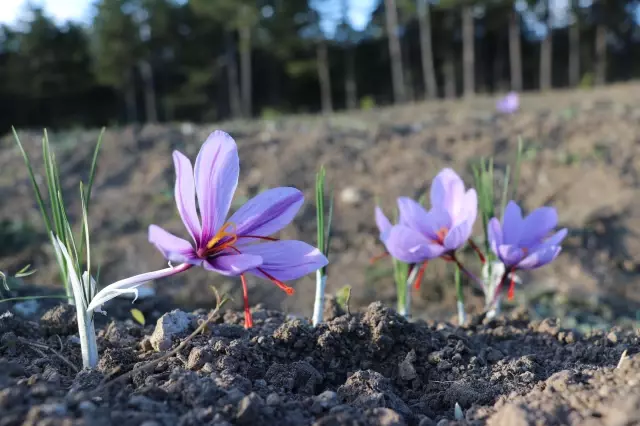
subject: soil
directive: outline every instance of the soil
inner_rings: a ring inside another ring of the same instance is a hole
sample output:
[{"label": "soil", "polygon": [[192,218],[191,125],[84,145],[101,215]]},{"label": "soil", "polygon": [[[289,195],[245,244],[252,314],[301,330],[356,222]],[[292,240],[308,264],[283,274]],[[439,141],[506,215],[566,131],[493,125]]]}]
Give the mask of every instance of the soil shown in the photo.
[{"label": "soil", "polygon": [[[147,323],[144,327],[122,313],[131,306],[129,301],[117,300],[108,307],[108,317],[97,315],[100,361],[96,370],[76,372],[80,365],[77,331],[70,320],[74,307],[62,304],[26,319],[8,310],[0,315],[0,426],[113,425],[123,426],[254,425],[328,426],[475,425],[508,426],[533,425],[619,426],[640,424],[640,332],[618,328],[584,334],[559,327],[556,320],[531,321],[524,309],[515,310],[505,317],[489,320],[476,315],[465,328],[446,323],[420,320],[409,322],[377,301],[358,314],[337,316],[314,328],[307,321],[258,306],[253,309],[254,329],[244,330],[242,312],[227,310],[216,315],[212,323],[175,355],[120,382],[116,378],[159,357],[177,346],[209,313],[203,309],[188,313],[175,309],[157,318],[167,306],[163,306],[141,305]],[[159,352],[154,349],[163,338],[168,344]],[[174,328],[184,317],[189,320],[179,329]],[[462,417],[454,415],[458,403]],[[625,350],[627,355],[616,369]]]}]

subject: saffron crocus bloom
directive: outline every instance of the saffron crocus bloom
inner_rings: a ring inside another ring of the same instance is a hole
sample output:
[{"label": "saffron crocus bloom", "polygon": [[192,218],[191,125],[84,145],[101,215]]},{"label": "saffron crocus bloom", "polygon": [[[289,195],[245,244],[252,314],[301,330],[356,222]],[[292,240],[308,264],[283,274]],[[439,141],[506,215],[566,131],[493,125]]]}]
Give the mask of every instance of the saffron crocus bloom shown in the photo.
[{"label": "saffron crocus bloom", "polygon": [[[303,195],[299,190],[289,187],[274,188],[263,192],[250,200],[226,220],[237,185],[239,174],[239,160],[236,143],[229,135],[221,131],[214,131],[201,147],[193,169],[191,162],[180,152],[174,151],[173,156],[176,173],[175,197],[179,213],[193,243],[173,235],[156,225],[149,226],[149,239],[170,262],[181,263],[180,268],[187,269],[193,266],[201,266],[207,270],[227,276],[240,276],[243,284],[245,319],[245,327],[251,327],[252,323],[244,274],[249,273],[271,281],[288,294],[292,294],[294,290],[283,282],[299,278],[328,264],[327,259],[318,249],[304,242],[292,240],[284,241],[269,237],[291,223],[303,202]],[[196,195],[199,206],[196,210]]]},{"label": "saffron crocus bloom", "polygon": [[[560,244],[567,234],[566,227],[550,235],[549,235],[557,225],[558,219],[556,210],[551,207],[541,207],[530,213],[527,217],[523,218],[521,209],[514,201],[510,201],[505,209],[502,223],[496,218],[492,218],[488,225],[488,236],[492,251],[506,267],[505,276],[519,269],[534,269],[545,265],[551,262],[557,257],[561,250]],[[510,282],[509,297],[513,297],[514,281]]]},{"label": "saffron crocus bloom", "polygon": [[496,109],[503,114],[512,114],[516,112],[519,108],[519,95],[515,92],[510,92],[504,97],[499,100],[496,105]]},{"label": "saffron crocus bloom", "polygon": [[427,211],[417,202],[405,197],[399,198],[398,203],[400,211],[399,224],[392,227],[385,244],[390,254],[394,257],[406,263],[422,263],[430,259],[445,256],[451,257],[456,250],[465,244],[470,237],[477,214],[477,195],[474,189],[465,190],[464,184],[460,177],[451,169],[445,168],[433,180],[430,193],[431,210]]},{"label": "saffron crocus bloom", "polygon": [[380,207],[376,206],[375,211],[375,221],[380,233],[379,236],[380,239],[383,243],[387,239],[389,232],[393,226],[390,221],[384,213]]}]

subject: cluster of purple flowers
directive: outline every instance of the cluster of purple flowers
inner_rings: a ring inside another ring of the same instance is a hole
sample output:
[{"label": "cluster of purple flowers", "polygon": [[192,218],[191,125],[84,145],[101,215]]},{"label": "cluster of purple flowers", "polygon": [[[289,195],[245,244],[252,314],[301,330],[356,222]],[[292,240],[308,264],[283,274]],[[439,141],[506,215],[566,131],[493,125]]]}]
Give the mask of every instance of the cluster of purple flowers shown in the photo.
[{"label": "cluster of purple flowers", "polygon": [[[376,222],[380,231],[380,238],[390,255],[403,262],[413,265],[422,264],[422,272],[428,261],[437,258],[456,263],[462,271],[466,271],[455,253],[467,243],[478,253],[483,264],[486,258],[470,237],[478,212],[478,201],[476,192],[473,188],[466,190],[463,181],[452,169],[444,168],[433,180],[430,193],[431,210],[427,210],[420,204],[408,198],[398,198],[399,221],[393,226],[378,206],[375,212]],[[502,221],[494,217],[489,221],[487,233],[492,253],[505,265],[505,272],[501,283],[495,294],[499,293],[507,276],[512,276],[516,270],[533,269],[546,265],[555,259],[561,251],[561,243],[567,234],[567,229],[562,229],[550,235],[551,231],[557,226],[558,219],[556,209],[542,206],[523,218],[521,208],[511,200],[506,207]],[[510,292],[512,298],[514,281],[512,279]]]}]

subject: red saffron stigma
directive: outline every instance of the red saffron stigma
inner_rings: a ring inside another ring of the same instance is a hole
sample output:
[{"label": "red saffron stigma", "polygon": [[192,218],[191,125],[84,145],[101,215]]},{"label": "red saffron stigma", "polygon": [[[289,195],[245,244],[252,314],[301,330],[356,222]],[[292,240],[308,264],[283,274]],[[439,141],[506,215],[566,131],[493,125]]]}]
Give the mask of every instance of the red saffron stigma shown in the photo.
[{"label": "red saffron stigma", "polygon": [[279,238],[269,237],[263,236],[247,235],[237,236],[238,239],[245,238],[250,238],[263,240],[270,241],[279,241]]},{"label": "red saffron stigma", "polygon": [[513,300],[515,291],[515,277],[513,273],[511,273],[510,286],[508,292],[508,299],[509,301]]},{"label": "red saffron stigma", "polygon": [[470,238],[468,241],[473,250],[476,252],[480,260],[483,265],[486,263],[486,259],[483,253],[482,252],[472,239]]},{"label": "red saffron stigma", "polygon": [[419,289],[421,284],[422,279],[427,266],[428,266],[428,261],[425,261],[420,267],[419,271],[414,284],[415,289]]},{"label": "red saffron stigma", "polygon": [[390,255],[389,254],[388,252],[385,252],[381,254],[373,257],[370,260],[370,264],[372,265],[374,264],[381,259],[386,257]]},{"label": "red saffron stigma", "polygon": [[252,316],[250,311],[248,297],[248,289],[246,281],[244,274],[241,274],[240,276],[243,288],[244,312],[245,325],[244,323],[245,329],[253,328]]},{"label": "red saffron stigma", "polygon": [[263,269],[258,267],[257,270],[259,271],[286,293],[288,294],[286,295],[291,295],[295,293],[295,291],[292,287],[288,286],[268,273]]}]

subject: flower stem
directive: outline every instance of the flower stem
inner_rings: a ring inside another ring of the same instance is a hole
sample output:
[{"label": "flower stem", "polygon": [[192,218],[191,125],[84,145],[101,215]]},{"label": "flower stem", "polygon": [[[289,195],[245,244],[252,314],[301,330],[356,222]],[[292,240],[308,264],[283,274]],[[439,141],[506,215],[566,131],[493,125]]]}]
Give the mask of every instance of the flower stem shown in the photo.
[{"label": "flower stem", "polygon": [[324,306],[325,298],[324,298],[327,276],[322,274],[322,269],[318,269],[316,272],[316,290],[315,295],[314,308],[312,320],[313,325],[315,326],[323,321]]},{"label": "flower stem", "polygon": [[457,300],[458,322],[461,327],[466,321],[466,315],[464,307],[464,297],[462,287],[462,282],[460,274],[461,268],[456,265],[455,274],[455,280]]}]

